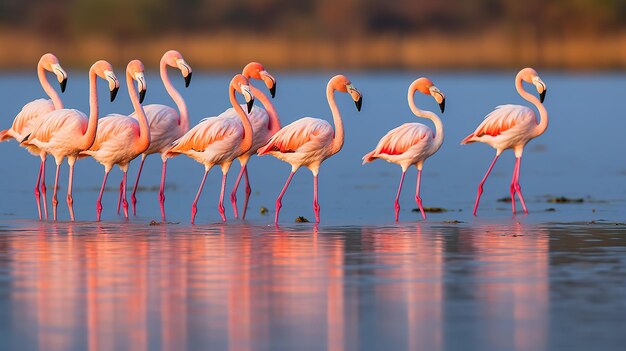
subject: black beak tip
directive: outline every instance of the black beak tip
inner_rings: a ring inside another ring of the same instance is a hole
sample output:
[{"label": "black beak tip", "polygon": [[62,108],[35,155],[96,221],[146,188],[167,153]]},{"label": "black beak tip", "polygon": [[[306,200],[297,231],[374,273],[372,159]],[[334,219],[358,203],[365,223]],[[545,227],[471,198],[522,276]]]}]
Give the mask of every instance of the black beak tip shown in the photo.
[{"label": "black beak tip", "polygon": [[63,79],[60,83],[61,91],[63,94],[66,88],[67,82],[67,78]]},{"label": "black beak tip", "polygon": [[146,90],[144,89],[139,92],[139,102],[142,103],[143,103],[146,93]]},{"label": "black beak tip", "polygon": [[358,112],[359,110],[360,112],[362,105],[362,97],[358,97],[360,98],[356,101],[355,100],[355,104]]},{"label": "black beak tip", "polygon": [[253,99],[247,102],[247,112],[250,113],[252,109],[254,103],[254,99]]},{"label": "black beak tip", "polygon": [[191,81],[192,76],[192,72],[188,72],[190,73],[188,75],[184,77],[185,83],[185,87],[188,87]]},{"label": "black beak tip", "polygon": [[540,102],[542,103],[544,102],[547,90],[544,90],[540,95]]},{"label": "black beak tip", "polygon": [[110,100],[112,103],[115,99],[117,95],[119,88],[118,87],[114,88],[114,89],[110,91]]},{"label": "black beak tip", "polygon": [[274,84],[270,89],[270,93],[272,98],[276,97],[275,96],[276,90],[276,83],[274,83]]},{"label": "black beak tip", "polygon": [[439,105],[441,112],[442,113],[444,113],[445,107],[445,98]]}]

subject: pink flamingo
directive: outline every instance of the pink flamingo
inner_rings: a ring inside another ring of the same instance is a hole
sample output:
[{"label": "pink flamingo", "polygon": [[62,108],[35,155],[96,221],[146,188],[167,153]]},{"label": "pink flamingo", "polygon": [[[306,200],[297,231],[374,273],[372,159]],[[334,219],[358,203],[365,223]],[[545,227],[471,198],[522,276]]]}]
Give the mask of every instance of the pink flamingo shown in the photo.
[{"label": "pink flamingo", "polygon": [[433,83],[430,79],[422,77],[416,80],[408,88],[408,103],[411,110],[416,116],[432,120],[435,126],[436,134],[427,126],[419,123],[406,123],[388,132],[379,142],[375,149],[363,157],[363,164],[370,162],[378,158],[401,165],[402,173],[394,205],[395,209],[395,220],[398,221],[400,207],[399,200],[406,171],[411,165],[415,165],[418,170],[415,199],[424,220],[426,217],[419,194],[420,190],[421,174],[424,161],[438,151],[442,144],[444,136],[442,123],[439,117],[433,112],[420,110],[414,103],[414,93],[418,91],[424,94],[433,96],[439,105],[443,114],[445,107],[445,96]]},{"label": "pink flamingo", "polygon": [[90,109],[89,118],[83,113],[74,109],[61,109],[53,111],[43,116],[40,124],[23,142],[29,145],[33,145],[54,157],[57,165],[52,203],[54,221],[57,217],[57,194],[60,165],[65,157],[68,157],[69,171],[69,178],[67,200],[71,220],[74,220],[72,188],[74,164],[80,152],[89,148],[94,142],[98,125],[98,101],[96,76],[108,81],[109,85],[111,101],[113,101],[119,88],[119,83],[113,71],[112,67],[108,62],[101,60],[93,64],[89,71],[90,95],[89,103]]},{"label": "pink flamingo", "polygon": [[[252,125],[253,135],[252,147],[238,158],[241,165],[241,169],[237,178],[231,194],[231,201],[233,208],[235,218],[238,218],[237,198],[236,193],[243,175],[245,177],[246,189],[246,195],[243,208],[242,218],[245,219],[251,190],[247,168],[247,164],[251,156],[255,154],[259,148],[266,144],[270,137],[280,130],[281,126],[276,110],[270,100],[263,92],[251,85],[250,86],[251,91],[257,100],[261,102],[265,108],[254,106],[248,117]],[[273,76],[269,74],[261,64],[256,62],[251,62],[245,66],[242,73],[246,78],[251,79],[263,80],[273,99],[276,89],[276,81]],[[224,112],[231,118],[239,120],[236,112],[233,107]]]},{"label": "pink flamingo", "polygon": [[[165,222],[165,211],[164,204],[165,200],[164,191],[166,174],[167,158],[164,153],[171,147],[172,142],[184,135],[189,129],[189,118],[186,104],[179,92],[175,89],[170,80],[167,71],[168,66],[179,69],[181,71],[185,81],[185,87],[188,87],[192,76],[192,70],[178,51],[173,50],[169,50],[162,57],[160,63],[160,76],[167,91],[178,107],[178,111],[171,107],[159,104],[153,104],[142,106],[149,123],[151,141],[149,147],[141,156],[141,161],[131,198],[133,214],[136,215],[136,192],[145,159],[149,155],[160,152],[162,161],[162,173],[159,194],[159,199],[162,217]],[[130,116],[134,118],[138,118],[135,111]],[[118,201],[117,211],[120,212],[120,201]],[[122,190],[120,187],[120,200],[122,195]]]},{"label": "pink flamingo", "polygon": [[[484,120],[474,132],[461,141],[461,145],[476,142],[483,142],[496,149],[496,155],[479,185],[473,212],[475,217],[484,184],[499,156],[503,151],[510,148],[515,152],[516,160],[510,190],[513,214],[515,214],[515,193],[517,193],[525,214],[529,213],[522,195],[519,179],[521,160],[524,146],[532,139],[539,136],[545,132],[548,126],[548,115],[543,103],[546,92],[546,85],[540,78],[535,70],[531,68],[524,68],[517,75],[515,79],[515,85],[518,93],[526,100],[532,103],[538,110],[541,118],[539,124],[533,110],[525,106],[517,105],[501,105],[486,116]],[[534,84],[541,98],[539,99],[524,90],[521,81]]]},{"label": "pink flamingo", "polygon": [[300,166],[306,166],[314,175],[314,194],[313,205],[317,224],[320,220],[320,209],[318,201],[318,175],[320,166],[323,161],[340,151],[343,145],[344,139],[343,123],[334,96],[334,91],[346,92],[350,94],[356,105],[357,110],[361,111],[362,95],[352,84],[348,78],[342,75],[337,75],[329,80],[326,90],[327,98],[332,114],[336,130],[327,121],[309,117],[299,119],[284,127],[271,137],[267,144],[258,150],[259,155],[269,154],[292,165],[292,170],[283,188],[276,201],[275,225],[278,223],[279,213],[282,206],[282,199],[293,176]]},{"label": "pink flamingo", "polygon": [[237,102],[235,92],[244,95],[249,113],[251,111],[254,100],[254,96],[249,87],[248,79],[238,73],[231,81],[229,85],[229,97],[232,105],[238,114],[240,121],[236,121],[230,118],[226,118],[222,115],[203,119],[183,136],[174,142],[172,148],[166,152],[166,157],[172,157],[181,154],[185,154],[205,166],[204,175],[192,206],[191,215],[191,223],[194,224],[197,211],[197,204],[209,170],[215,165],[219,165],[223,172],[220,198],[218,208],[222,221],[226,220],[223,203],[227,173],[234,159],[248,151],[252,144],[252,126],[245,112]]},{"label": "pink flamingo", "polygon": [[[130,162],[148,149],[151,137],[147,118],[141,105],[145,96],[147,86],[144,75],[144,67],[141,61],[132,59],[127,66],[126,73],[126,82],[131,101],[138,119],[128,116],[117,114],[111,114],[98,120],[98,131],[93,145],[88,149],[81,152],[79,156],[90,156],[105,167],[104,176],[96,206],[97,212],[97,221],[100,221],[102,210],[102,197],[108,175],[114,165],[118,165],[123,172],[123,176],[121,188],[123,189],[122,201],[125,217],[128,218],[128,204],[126,198],[127,170]],[[139,96],[133,82],[137,81],[139,88]]]},{"label": "pink flamingo", "polygon": [[[61,92],[64,92],[67,84],[67,74],[60,65],[56,56],[50,53],[42,55],[37,66],[37,72],[40,83],[46,93],[51,99],[40,99],[34,100],[26,104],[15,118],[11,128],[7,130],[0,131],[0,142],[11,139],[15,139],[21,142],[41,121],[42,116],[56,109],[63,109],[63,104],[58,94],[51,86],[46,76],[45,71],[51,72],[55,74],[60,84]],[[32,145],[21,144],[34,156],[39,156],[41,161],[34,192],[37,202],[38,215],[40,220],[42,219],[41,200],[41,194],[39,188],[41,181],[41,188],[43,195],[43,203],[46,220],[48,216],[46,196],[45,175],[45,169],[46,153]]]}]

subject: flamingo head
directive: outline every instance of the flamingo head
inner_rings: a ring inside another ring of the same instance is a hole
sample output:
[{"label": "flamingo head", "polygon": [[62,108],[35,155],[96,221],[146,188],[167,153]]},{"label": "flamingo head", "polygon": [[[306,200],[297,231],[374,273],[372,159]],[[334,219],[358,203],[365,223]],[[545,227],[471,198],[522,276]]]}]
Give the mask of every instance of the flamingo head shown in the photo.
[{"label": "flamingo head", "polygon": [[129,62],[127,66],[127,77],[130,77],[137,82],[138,86],[139,96],[139,102],[142,103],[145,97],[147,86],[144,74],[144,66],[140,60],[136,60],[136,59]]},{"label": "flamingo head", "polygon": [[328,87],[341,92],[346,92],[350,94],[356,105],[357,110],[360,111],[362,106],[362,94],[354,87],[349,79],[343,75],[336,75],[328,82]]},{"label": "flamingo head", "polygon": [[422,93],[427,95],[431,95],[436,101],[439,105],[441,112],[444,113],[445,107],[445,96],[434,84],[431,80],[425,77],[421,77],[414,81],[409,88],[409,91],[412,96],[414,91],[418,91]]},{"label": "flamingo head", "polygon": [[247,78],[240,74],[238,74],[233,77],[230,84],[231,88],[243,95],[246,101],[247,107],[247,112],[250,113],[252,109],[254,101],[254,96],[251,91],[249,86],[249,82]]},{"label": "flamingo head", "polygon": [[59,83],[61,88],[61,92],[64,92],[67,84],[67,74],[60,64],[58,58],[54,54],[50,53],[46,53],[40,58],[40,63],[44,69],[55,74]]},{"label": "flamingo head", "polygon": [[162,58],[162,62],[169,66],[174,68],[178,68],[181,72],[185,81],[185,87],[188,87],[190,83],[192,75],[192,70],[190,66],[186,62],[183,57],[178,51],[174,50],[169,50],[164,54]]},{"label": "flamingo head", "polygon": [[107,80],[109,84],[110,94],[110,100],[114,101],[115,98],[119,89],[119,81],[113,71],[112,65],[108,62],[104,60],[100,60],[95,63],[91,66],[90,72],[94,72],[98,76],[103,79]]},{"label": "flamingo head", "polygon": [[533,84],[536,88],[540,98],[540,102],[543,103],[545,99],[545,97],[547,90],[546,84],[542,81],[538,74],[534,69],[530,68],[525,68],[519,72],[522,78],[525,82]]},{"label": "flamingo head", "polygon": [[249,79],[263,80],[263,81],[269,90],[272,98],[276,97],[275,96],[276,90],[276,82],[275,78],[266,71],[262,64],[255,62],[251,62],[244,67],[242,74]]}]

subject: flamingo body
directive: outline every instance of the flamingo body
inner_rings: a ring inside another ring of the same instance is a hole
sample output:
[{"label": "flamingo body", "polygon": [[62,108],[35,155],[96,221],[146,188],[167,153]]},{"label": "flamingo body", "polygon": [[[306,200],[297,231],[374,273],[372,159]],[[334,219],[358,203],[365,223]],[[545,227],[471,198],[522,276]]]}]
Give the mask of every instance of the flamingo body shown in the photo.
[{"label": "flamingo body", "polygon": [[42,117],[39,125],[30,135],[28,144],[32,145],[53,156],[59,165],[65,157],[77,157],[79,152],[83,150],[83,145],[81,142],[81,138],[87,130],[88,124],[88,118],[84,113],[75,109],[61,109],[54,110]]},{"label": "flamingo body", "polygon": [[[40,124],[40,118],[46,114],[55,110],[54,104],[51,99],[46,99],[40,98],[26,104],[16,116],[10,129],[4,131],[0,131],[0,142],[5,140],[14,139],[20,142],[34,130]],[[36,146],[32,145],[23,145],[32,155],[39,156],[40,152]]]},{"label": "flamingo body", "polygon": [[440,145],[435,145],[435,135],[431,129],[425,125],[418,123],[406,123],[391,130],[381,139],[375,149],[363,157],[363,163],[371,162],[378,158],[385,160],[389,162],[398,164],[405,170],[412,165],[417,165],[438,151]]}]

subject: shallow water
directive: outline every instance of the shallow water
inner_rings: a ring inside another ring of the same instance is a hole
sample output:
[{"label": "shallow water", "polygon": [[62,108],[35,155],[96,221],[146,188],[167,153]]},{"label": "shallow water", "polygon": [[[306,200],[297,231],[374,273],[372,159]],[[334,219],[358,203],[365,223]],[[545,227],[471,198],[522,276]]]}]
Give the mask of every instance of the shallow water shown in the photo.
[{"label": "shallow water", "polygon": [[[220,173],[212,170],[200,203],[196,226],[189,226],[189,209],[204,169],[189,158],[179,157],[169,161],[166,203],[169,224],[150,226],[150,220],[160,220],[157,197],[161,161],[152,155],[144,168],[137,215],[127,222],[115,213],[120,170],[113,170],[104,199],[103,223],[95,223],[95,204],[103,167],[88,159],[77,162],[74,197],[77,223],[69,223],[65,200],[67,169],[62,167],[58,223],[37,221],[32,191],[38,163],[14,142],[1,144],[0,193],[0,310],[0,349],[83,350],[146,349],[279,350],[306,349],[480,350],[619,349],[626,341],[623,331],[626,321],[626,227],[623,223],[626,200],[622,131],[626,128],[620,105],[624,74],[591,75],[544,72],[541,76],[548,86],[546,105],[551,117],[549,131],[529,145],[523,159],[521,183],[531,214],[511,217],[510,203],[496,201],[508,194],[514,155],[505,152],[487,183],[477,219],[470,215],[476,188],[494,153],[486,145],[457,145],[496,104],[523,103],[512,86],[514,73],[427,73],[447,96],[444,146],[425,166],[422,187],[423,205],[447,209],[421,221],[414,204],[415,170],[408,172],[401,201],[400,224],[393,223],[393,200],[400,174],[399,167],[379,161],[361,167],[360,159],[388,129],[414,120],[406,104],[406,89],[416,73],[347,74],[364,95],[363,111],[358,114],[348,96],[337,97],[347,130],[344,150],[324,163],[320,175],[321,226],[292,223],[297,215],[312,219],[312,178],[305,168],[298,173],[284,199],[280,227],[273,227],[273,202],[289,172],[289,166],[270,157],[254,158],[249,165],[253,189],[247,221],[234,220],[228,199],[226,204],[228,223],[222,224],[217,213]],[[323,90],[330,73],[307,74],[272,72],[279,80],[275,104],[285,124],[305,115],[330,117]],[[196,74],[190,88],[181,91],[188,101],[192,123],[226,109],[228,76]],[[0,76],[0,103],[5,112],[4,129],[24,103],[42,95],[32,74]],[[87,110],[86,78],[73,71],[64,99],[66,106]],[[169,102],[156,75],[149,73],[146,103]],[[114,104],[101,99],[102,113],[130,111],[130,103],[122,91]],[[551,195],[585,199],[583,203],[557,204],[547,202]],[[434,111],[437,107],[432,98],[419,96],[418,105]],[[51,194],[54,162],[49,159],[47,183]],[[227,187],[229,191],[239,167],[233,166]],[[138,164],[132,164],[128,182],[133,182]],[[182,90],[182,79],[174,81]],[[238,197],[243,202],[243,186]]]}]

